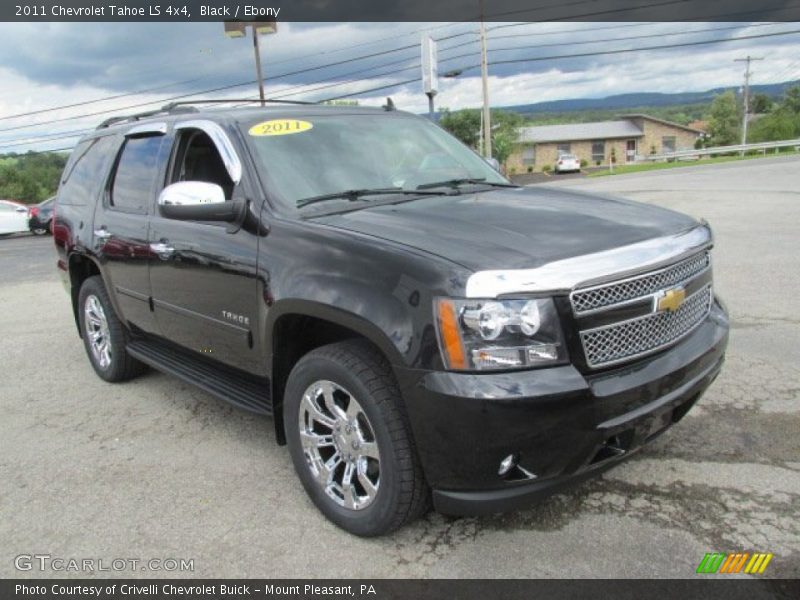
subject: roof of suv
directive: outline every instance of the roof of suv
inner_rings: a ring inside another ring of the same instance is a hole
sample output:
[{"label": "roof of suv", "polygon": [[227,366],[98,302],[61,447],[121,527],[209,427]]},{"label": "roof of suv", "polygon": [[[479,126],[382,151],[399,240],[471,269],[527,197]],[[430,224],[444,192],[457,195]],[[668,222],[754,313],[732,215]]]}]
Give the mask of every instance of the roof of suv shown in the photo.
[{"label": "roof of suv", "polygon": [[172,122],[201,119],[219,122],[238,122],[250,120],[261,115],[268,117],[310,117],[334,114],[381,114],[390,115],[395,114],[411,115],[409,113],[378,107],[338,106],[315,104],[280,104],[244,107],[218,107],[213,105],[205,106],[179,106],[171,110],[120,117],[119,121],[101,124],[96,130],[85,137],[90,138],[110,132],[125,131],[132,127],[153,122]]}]

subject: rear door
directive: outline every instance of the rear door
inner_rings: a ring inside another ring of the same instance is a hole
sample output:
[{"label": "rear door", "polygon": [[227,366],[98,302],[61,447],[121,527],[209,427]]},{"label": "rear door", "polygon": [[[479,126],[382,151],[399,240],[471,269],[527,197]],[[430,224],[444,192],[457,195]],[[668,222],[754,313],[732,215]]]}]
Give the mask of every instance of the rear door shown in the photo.
[{"label": "rear door", "polygon": [[[253,348],[252,328],[256,323],[257,296],[256,267],[259,237],[242,229],[231,232],[225,223],[175,220],[163,217],[156,208],[151,221],[150,244],[160,253],[153,260],[150,272],[154,309],[159,327],[164,337],[188,349],[224,363],[253,372],[264,370]],[[241,164],[233,145],[224,130],[215,122],[200,120],[177,123],[165,185],[182,181],[200,181],[217,184],[223,188],[227,201],[245,196],[241,180]]]},{"label": "rear door", "polygon": [[122,142],[106,186],[103,202],[99,203],[94,218],[94,235],[96,254],[103,268],[107,288],[115,294],[122,319],[146,332],[157,333],[157,328],[154,315],[150,307],[151,288],[149,278],[149,267],[152,256],[148,240],[149,216],[156,190],[156,183],[163,159],[162,149],[166,124],[154,123],[132,129]]}]

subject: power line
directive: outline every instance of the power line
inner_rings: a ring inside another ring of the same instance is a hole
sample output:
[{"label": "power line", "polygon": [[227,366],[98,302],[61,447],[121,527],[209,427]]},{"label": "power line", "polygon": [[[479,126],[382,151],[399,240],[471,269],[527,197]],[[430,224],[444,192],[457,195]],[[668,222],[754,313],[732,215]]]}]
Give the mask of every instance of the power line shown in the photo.
[{"label": "power line", "polygon": [[[82,118],[86,116],[95,116],[123,110],[183,99],[193,95],[215,93],[222,88],[213,88],[182,95],[166,98],[156,101],[144,103],[122,108],[100,111],[86,115],[76,116],[2,129],[0,133],[15,130]],[[373,53],[335,62],[299,70],[270,77],[270,81],[289,76],[301,74],[333,66],[337,66],[348,63],[389,54],[418,47],[416,43],[399,48]],[[571,18],[576,18],[623,12],[673,4],[686,0],[668,0],[664,2],[658,2],[641,6],[586,13],[582,15],[571,15]],[[542,8],[577,5],[591,3],[596,0],[577,0],[579,1],[565,4],[563,2],[550,5]],[[239,83],[233,84],[224,89],[231,89],[254,84],[257,80],[251,80]],[[430,28],[420,28],[415,32],[428,31],[453,26],[457,24],[448,24],[440,27]],[[493,18],[500,16],[529,11],[510,11],[508,12],[489,15]],[[449,39],[463,35],[467,35],[471,32],[467,32],[445,37],[441,39]],[[70,107],[71,106],[43,109],[41,113]],[[84,103],[78,103],[77,107],[87,104],[97,101],[88,101]],[[402,34],[396,38],[404,37],[410,34]],[[498,25],[495,29],[503,27]],[[125,95],[132,95],[136,92]],[[36,114],[41,114],[38,110]],[[300,60],[296,58],[291,60]],[[13,118],[9,116],[4,118]]]},{"label": "power line", "polygon": [[[696,46],[731,42],[751,39],[773,37],[800,33],[800,30],[791,30],[791,31],[760,34],[727,38],[716,40],[706,40],[698,41],[633,48],[560,55],[522,58],[518,59],[496,60],[491,62],[493,65],[504,64],[512,64],[530,62],[536,62],[546,60],[555,60],[569,58],[576,58],[629,53],[672,48]],[[477,68],[481,65],[472,65],[460,69],[464,71]],[[451,60],[458,57],[452,57],[445,60]]]},{"label": "power line", "polygon": [[[136,108],[154,105],[187,98],[198,95],[214,93],[253,84],[257,80],[246,81],[208,89],[199,90],[184,94],[112,109],[107,109],[89,113],[23,125],[0,129],[0,133],[45,125],[54,123],[80,119],[91,116],[96,116]],[[385,55],[400,51],[418,47],[418,43],[396,49],[378,52],[354,58],[283,73],[270,77],[271,81],[291,76],[310,72],[333,66],[338,66],[349,63]]]},{"label": "power line", "polygon": [[[737,37],[718,40],[706,40],[694,42],[662,45],[627,49],[563,55],[547,56],[497,61],[492,61],[492,64],[508,64],[548,60],[618,54],[691,46],[706,45],[758,38],[771,37],[800,33],[800,30]],[[330,101],[386,89],[420,81],[422,77],[396,83],[390,86],[381,86],[377,88],[363,90],[359,92],[328,98],[322,101]],[[457,68],[463,71],[479,68],[480,65],[472,65]]]},{"label": "power line", "polygon": [[[533,49],[538,48],[581,45],[610,42],[677,36],[686,35],[702,34],[708,32],[741,29],[744,27],[740,25],[675,32],[670,32],[611,38],[551,43],[526,46],[518,46],[499,48],[490,48],[491,52]],[[760,27],[782,25],[782,23],[763,23],[751,25],[748,27]],[[449,57],[448,60],[470,56],[470,54],[463,54],[455,57]],[[468,44],[466,43],[448,47],[447,51]],[[500,39],[504,37],[520,37],[518,36],[498,36],[491,39]],[[471,44],[476,42],[474,41],[468,43]]]},{"label": "power line", "polygon": [[32,111],[25,113],[20,113],[12,115],[0,116],[0,121],[36,115],[53,111],[84,106],[90,104],[108,101],[130,96],[154,92],[155,91],[196,82],[206,78],[207,77],[200,77],[150,88],[89,100],[76,103]]},{"label": "power line", "polygon": [[[539,57],[498,61],[492,61],[496,64],[505,64],[580,57],[606,55],[660,49],[710,44],[741,40],[792,34],[799,31],[789,31],[766,34],[736,37],[719,40],[711,40],[628,49]],[[151,101],[128,106],[75,116],[32,124],[3,129],[0,132],[16,130],[58,122],[87,118],[91,116],[146,106],[173,100],[182,99],[201,94],[223,91],[253,82],[247,82],[243,84],[233,84],[219,87],[208,90],[198,91],[155,101]],[[396,49],[379,52],[364,56],[301,70],[289,73],[284,73],[274,77],[272,79],[289,76],[296,73],[318,70],[327,66],[336,66],[365,59],[388,54],[417,47],[415,44]],[[401,82],[388,86],[384,85],[374,88],[330,99],[336,99],[384,89],[405,84]],[[336,76],[337,78],[388,66],[392,64],[402,63],[409,58],[394,62],[372,67],[348,74]],[[351,80],[306,91],[314,91],[339,85],[351,84],[355,82]],[[384,76],[409,70],[416,67],[407,67],[393,72],[380,74]],[[461,55],[446,58],[440,62],[462,58],[471,55]],[[477,64],[461,69],[466,70],[477,68]],[[603,41],[619,41],[627,38],[615,38]],[[513,50],[521,48],[515,48],[497,49],[492,51]],[[300,87],[307,87],[309,84],[295,88],[289,88],[289,92]],[[281,95],[284,97],[296,94],[290,93]],[[699,31],[687,33],[701,33]],[[412,82],[417,80],[408,80]]]},{"label": "power line", "polygon": [[[686,0],[667,0],[667,1],[630,7],[610,9],[577,15],[567,15],[568,19],[573,19],[599,16],[613,14],[638,11],[642,9],[659,7],[677,4],[685,4]],[[525,9],[505,12],[498,15],[492,15],[492,19],[496,16],[506,16],[512,14],[526,13],[535,11],[537,12],[541,9],[537,7],[530,9]],[[536,19],[540,23],[558,21],[565,19],[565,15],[559,15],[559,16],[546,19]],[[514,27],[523,25],[528,23],[520,24],[507,24],[494,26],[489,30],[494,30]],[[562,3],[558,6],[570,6],[570,3]],[[571,4],[582,4],[587,2],[577,2]]]},{"label": "power line", "polygon": [[[67,105],[61,105],[13,115],[0,116],[0,121],[41,114],[48,112],[88,105],[151,92],[167,88],[196,82],[213,76],[205,76],[178,82],[173,82],[145,89],[102,97]],[[417,32],[461,25],[461,23],[452,23],[438,27],[418,29],[410,32],[389,38],[385,38],[324,51],[327,55],[362,46],[385,42],[392,39],[397,39],[411,35]],[[319,52],[309,54],[278,61],[271,61],[270,66],[287,63],[297,62],[305,58],[319,56]],[[416,46],[416,44],[357,58],[366,58],[408,49]],[[198,58],[190,61],[183,61],[173,64],[190,64],[204,59]],[[323,65],[315,68],[323,68],[330,65]],[[152,69],[146,72],[154,72]]]},{"label": "power line", "polygon": [[[578,15],[569,15],[570,19],[598,16],[611,13],[633,11],[670,5],[671,4],[682,3],[687,0],[672,0],[672,1],[638,6],[621,9],[616,9]],[[755,14],[762,15],[764,12],[764,8],[727,13],[718,15],[703,16],[695,15],[691,17],[674,21],[672,22],[692,22],[712,19],[716,20],[728,17],[738,17]],[[565,17],[560,16],[549,19],[539,19],[535,22],[526,22],[505,24],[499,25],[489,28],[489,31],[532,25],[538,25],[544,23],[560,21]],[[783,6],[785,7],[769,8],[770,13],[777,13],[789,10],[794,11],[798,10],[796,6]],[[530,12],[524,10],[514,11],[515,12]],[[791,0],[787,0],[787,4],[791,3]],[[538,10],[538,8],[529,10]]]}]

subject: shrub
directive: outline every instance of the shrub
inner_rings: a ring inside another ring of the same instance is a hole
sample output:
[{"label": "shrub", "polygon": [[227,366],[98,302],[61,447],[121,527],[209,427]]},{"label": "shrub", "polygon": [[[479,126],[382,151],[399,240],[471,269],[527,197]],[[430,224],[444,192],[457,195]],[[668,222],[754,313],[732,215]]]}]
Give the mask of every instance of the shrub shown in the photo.
[{"label": "shrub", "polygon": [[527,168],[527,172],[530,173],[534,172],[533,171],[533,166],[528,166]]},{"label": "shrub", "polygon": [[588,161],[584,159],[582,159],[581,158],[580,163],[581,168],[586,168],[584,167],[588,166]]},{"label": "shrub", "polygon": [[547,164],[542,167],[542,171],[546,173],[550,172],[552,169],[551,165]]}]

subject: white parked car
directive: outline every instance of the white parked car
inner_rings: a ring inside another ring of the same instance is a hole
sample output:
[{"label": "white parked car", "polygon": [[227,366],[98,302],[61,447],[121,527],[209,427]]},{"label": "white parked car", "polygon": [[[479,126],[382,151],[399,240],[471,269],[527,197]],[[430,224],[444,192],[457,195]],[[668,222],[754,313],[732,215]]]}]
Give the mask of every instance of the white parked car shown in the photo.
[{"label": "white parked car", "polygon": [[581,169],[580,161],[577,156],[570,154],[563,154],[559,156],[555,166],[555,173],[572,172],[579,172]]},{"label": "white parked car", "polygon": [[13,233],[29,231],[29,210],[25,205],[15,202],[7,200],[0,200],[0,235],[5,235]]}]

